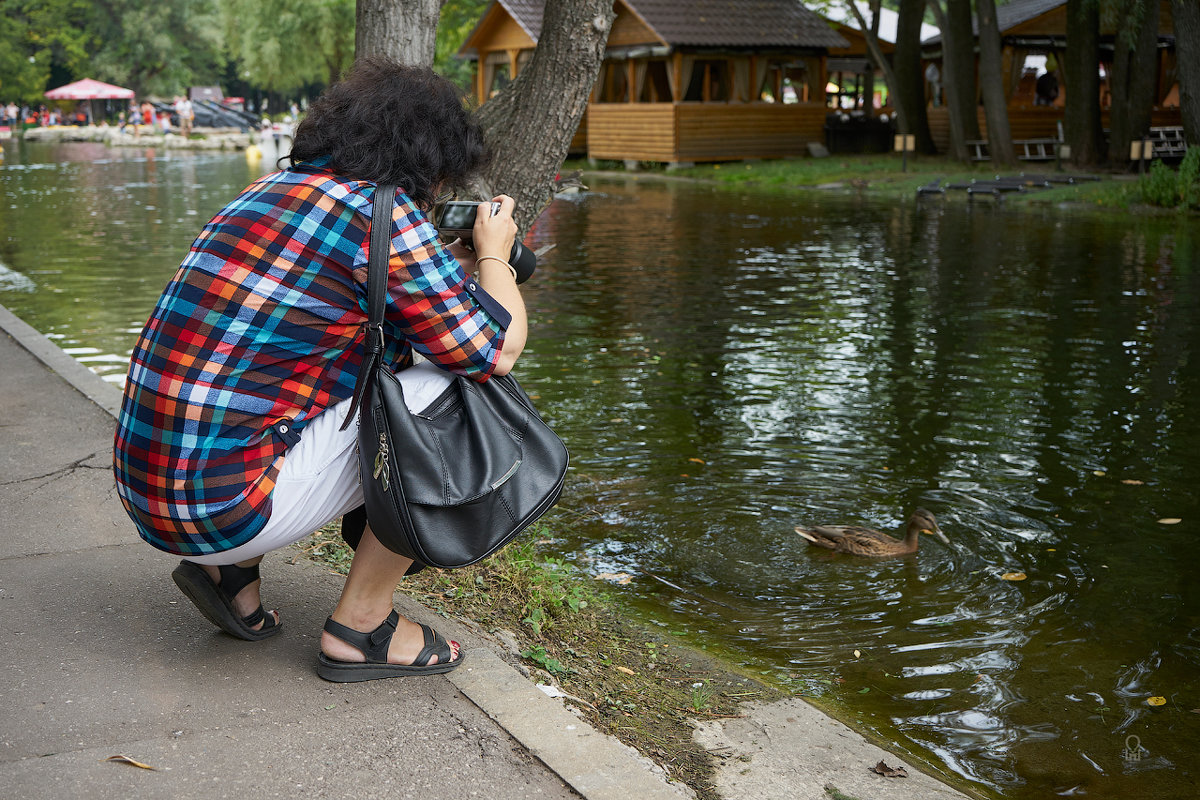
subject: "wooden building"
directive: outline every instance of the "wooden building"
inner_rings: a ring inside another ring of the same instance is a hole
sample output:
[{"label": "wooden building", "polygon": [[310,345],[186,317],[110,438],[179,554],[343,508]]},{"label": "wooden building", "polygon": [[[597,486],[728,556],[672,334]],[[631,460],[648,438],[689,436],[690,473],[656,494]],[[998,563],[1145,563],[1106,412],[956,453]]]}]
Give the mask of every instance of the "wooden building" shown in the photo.
[{"label": "wooden building", "polygon": [[[808,143],[824,141],[826,62],[827,49],[849,44],[823,20],[795,0],[615,0],[616,17],[608,40],[606,55],[574,148],[594,159],[664,162],[674,164],[791,156],[806,153]],[[531,57],[541,30],[544,0],[493,0],[459,52],[477,62],[475,94],[482,102],[516,76]]]},{"label": "wooden building", "polygon": [[[1023,141],[1057,139],[1065,105],[1069,100],[1070,87],[1065,85],[1063,67],[1067,43],[1066,0],[1011,0],[1006,5],[997,5],[997,21],[1001,34],[1003,71],[1007,84],[1010,130],[1020,155]],[[1176,75],[1173,21],[1169,0],[1160,0],[1158,70],[1151,126],[1177,126],[1182,124]],[[928,109],[930,129],[939,151],[948,152],[950,139],[948,113],[944,105]],[[1058,94],[1052,99],[1038,96],[1036,71],[1027,67],[1029,56],[1045,57]],[[1111,72],[1111,63],[1116,32],[1110,23],[1101,18],[1101,57],[1107,72]],[[923,51],[926,59],[942,67],[941,39],[939,35],[923,40]],[[1106,85],[1102,85],[1102,117],[1107,127],[1109,97]],[[981,133],[986,140],[986,122],[984,110],[981,104],[977,111]]]}]

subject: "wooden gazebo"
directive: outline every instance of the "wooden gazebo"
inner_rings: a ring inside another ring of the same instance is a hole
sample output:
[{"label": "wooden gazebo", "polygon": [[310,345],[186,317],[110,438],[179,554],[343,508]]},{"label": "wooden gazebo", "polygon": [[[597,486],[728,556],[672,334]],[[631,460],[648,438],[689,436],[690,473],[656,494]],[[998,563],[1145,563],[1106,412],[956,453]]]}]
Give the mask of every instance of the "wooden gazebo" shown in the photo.
[{"label": "wooden gazebo", "polygon": [[[826,54],[830,47],[847,47],[847,41],[796,0],[615,0],[616,17],[608,41],[606,54],[576,146],[591,158],[678,164],[790,156],[805,153],[808,143],[824,141]],[[481,102],[516,76],[531,56],[541,30],[544,0],[493,0],[459,53],[477,61],[475,94]]]},{"label": "wooden gazebo", "polygon": [[[1004,5],[997,5],[997,20],[1002,42],[1002,68],[1007,83],[1009,123],[1014,142],[1057,138],[1066,103],[1070,102],[1070,87],[1064,84],[1063,64],[1067,45],[1066,0],[1012,0]],[[1159,36],[1157,76],[1151,125],[1156,127],[1181,125],[1175,58],[1173,19],[1169,0],[1159,0]],[[1039,104],[1036,96],[1035,77],[1024,68],[1029,55],[1051,56],[1059,68],[1054,71],[1059,95],[1047,104]],[[930,128],[936,145],[942,153],[949,149],[949,119],[945,104],[928,110]],[[1111,69],[1112,44],[1118,32],[1102,19],[1100,34],[1103,58]],[[942,44],[939,34],[923,41],[922,48],[926,59],[941,66]],[[980,105],[977,111],[980,129],[986,139],[986,121],[984,109]],[[1101,99],[1102,115],[1106,126],[1108,117],[1108,99],[1106,91]]]}]

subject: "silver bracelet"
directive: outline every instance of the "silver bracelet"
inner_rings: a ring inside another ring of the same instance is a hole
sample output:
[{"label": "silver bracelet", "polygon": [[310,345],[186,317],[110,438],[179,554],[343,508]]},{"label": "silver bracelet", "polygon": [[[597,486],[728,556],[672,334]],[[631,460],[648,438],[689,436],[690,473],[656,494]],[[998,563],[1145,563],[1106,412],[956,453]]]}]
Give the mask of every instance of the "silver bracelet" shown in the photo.
[{"label": "silver bracelet", "polygon": [[497,261],[505,266],[510,272],[515,281],[517,278],[517,273],[514,267],[507,261],[501,258],[493,256],[483,256],[481,257],[477,257],[476,264],[482,261],[489,260]]}]

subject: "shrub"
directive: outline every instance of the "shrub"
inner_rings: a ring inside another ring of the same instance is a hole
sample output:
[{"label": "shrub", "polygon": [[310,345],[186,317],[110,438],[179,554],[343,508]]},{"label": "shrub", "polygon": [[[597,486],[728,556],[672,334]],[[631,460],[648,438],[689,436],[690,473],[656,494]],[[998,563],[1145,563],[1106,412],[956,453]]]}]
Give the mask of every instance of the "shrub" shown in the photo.
[{"label": "shrub", "polygon": [[1153,162],[1147,175],[1138,182],[1137,191],[1142,201],[1156,206],[1185,209],[1200,207],[1200,147],[1189,147],[1177,172],[1159,161]]}]

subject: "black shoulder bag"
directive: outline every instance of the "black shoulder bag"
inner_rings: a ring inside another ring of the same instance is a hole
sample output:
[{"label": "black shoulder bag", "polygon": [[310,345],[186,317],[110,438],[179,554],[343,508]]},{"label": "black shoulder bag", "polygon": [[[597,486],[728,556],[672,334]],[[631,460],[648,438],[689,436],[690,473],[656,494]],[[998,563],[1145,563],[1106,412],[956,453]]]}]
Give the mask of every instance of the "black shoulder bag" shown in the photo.
[{"label": "black shoulder bag", "polygon": [[[360,474],[364,494],[366,522],[384,547],[414,560],[410,574],[425,566],[450,569],[468,566],[496,552],[552,507],[560,495],[569,459],[565,444],[543,420],[512,375],[494,376],[481,383],[459,376],[423,411],[415,415],[407,408],[400,382],[383,361],[384,336],[383,325],[392,225],[392,201],[397,187],[383,185],[376,188],[369,244],[368,279],[368,315],[364,359],[359,372],[347,424],[360,404],[358,443]],[[356,545],[357,538],[351,530],[346,538]]]}]

